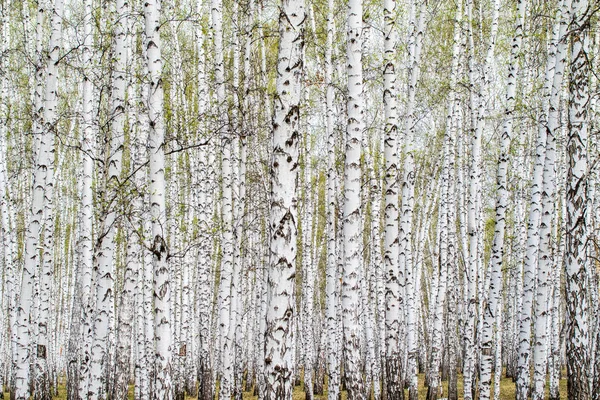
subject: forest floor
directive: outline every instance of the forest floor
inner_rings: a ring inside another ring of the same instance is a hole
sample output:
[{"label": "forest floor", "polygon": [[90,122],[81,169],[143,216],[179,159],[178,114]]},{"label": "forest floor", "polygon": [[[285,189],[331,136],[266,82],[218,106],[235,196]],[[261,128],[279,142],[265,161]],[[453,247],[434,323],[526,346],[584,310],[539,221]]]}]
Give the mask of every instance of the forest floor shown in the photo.
[{"label": "forest floor", "polygon": [[[500,400],[515,400],[515,384],[511,378],[503,377],[500,383]],[[424,374],[419,374],[419,399],[426,399],[427,389],[424,385],[425,378]],[[559,384],[560,396],[561,399],[567,399],[567,382],[566,378],[561,379]],[[305,400],[305,395],[302,386],[296,386],[294,389],[293,400]],[[458,374],[458,386],[459,400],[462,399],[463,388],[462,375]],[[252,393],[244,393],[243,400],[257,400],[258,396],[253,396]],[[447,397],[448,380],[442,382],[443,389],[443,393],[442,397]],[[327,399],[326,393],[323,395],[315,395],[314,400],[322,400]],[[546,398],[549,398],[549,386],[547,383],[546,388]],[[342,394],[342,400],[347,399],[345,390]],[[408,399],[408,389],[405,392],[405,399]],[[493,381],[492,383],[492,398],[493,396]],[[185,400],[191,400],[191,398]]]},{"label": "forest floor", "polygon": [[[511,378],[504,378],[501,380],[500,395],[500,400],[514,400],[515,396],[515,385]],[[419,374],[419,399],[426,399],[427,389],[424,385],[424,374]],[[294,391],[293,400],[304,400],[305,396],[302,386],[295,386]],[[560,379],[560,395],[561,399],[567,399],[567,384],[566,379]],[[66,399],[66,389],[65,385],[60,385],[58,389],[58,396],[53,398],[56,400]],[[461,374],[458,377],[458,385],[459,399],[463,399],[462,395],[463,387]],[[253,396],[251,392],[245,392],[243,396],[243,400],[257,400],[258,396]],[[326,394],[321,396],[317,395],[314,396],[315,400],[322,400],[327,398]],[[447,396],[447,381],[443,381],[444,396]],[[133,400],[133,386],[130,386],[129,399]],[[9,399],[9,393],[4,391],[4,399]],[[347,399],[345,390],[342,394],[342,399],[345,400]],[[191,400],[196,398],[186,396],[186,400]],[[548,385],[546,385],[546,394],[548,397]],[[405,397],[408,398],[408,391]]]}]

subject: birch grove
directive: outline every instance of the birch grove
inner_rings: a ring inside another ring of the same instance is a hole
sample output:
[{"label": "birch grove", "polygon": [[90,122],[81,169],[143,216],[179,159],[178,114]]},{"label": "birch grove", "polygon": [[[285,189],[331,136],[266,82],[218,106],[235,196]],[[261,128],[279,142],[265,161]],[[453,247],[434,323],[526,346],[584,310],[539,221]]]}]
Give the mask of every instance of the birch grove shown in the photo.
[{"label": "birch grove", "polygon": [[311,399],[349,400],[600,399],[599,155],[599,3],[595,0],[530,1],[526,0],[212,0],[0,1],[0,398],[25,399]]}]

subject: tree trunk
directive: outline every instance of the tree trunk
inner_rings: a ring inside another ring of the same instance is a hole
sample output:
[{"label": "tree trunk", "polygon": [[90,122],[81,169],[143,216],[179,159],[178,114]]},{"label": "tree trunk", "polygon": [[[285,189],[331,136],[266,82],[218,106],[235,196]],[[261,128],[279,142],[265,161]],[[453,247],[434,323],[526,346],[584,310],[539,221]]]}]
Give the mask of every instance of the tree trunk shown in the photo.
[{"label": "tree trunk", "polygon": [[590,352],[588,294],[586,273],[587,263],[587,190],[588,162],[587,158],[589,89],[589,19],[588,0],[572,0],[571,41],[571,57],[569,91],[568,136],[567,146],[568,162],[566,196],[566,252],[565,256],[566,280],[566,343],[567,365],[567,386],[570,400],[586,400],[590,398],[589,378],[590,374],[589,356]]},{"label": "tree trunk", "polygon": [[327,23],[327,38],[325,58],[326,110],[327,156],[327,183],[326,196],[327,210],[326,233],[327,241],[326,292],[326,304],[325,308],[327,345],[326,350],[328,382],[328,400],[337,400],[340,392],[340,372],[339,367],[340,363],[339,344],[337,336],[337,328],[339,321],[337,312],[339,299],[338,270],[337,266],[338,250],[336,246],[336,189],[337,177],[335,165],[335,152],[334,111],[333,107],[334,97],[332,56],[333,50],[334,22],[334,4],[333,0],[328,0]]},{"label": "tree trunk", "polygon": [[161,47],[159,27],[160,29],[160,0],[149,0],[144,4],[145,36],[145,44],[149,79],[148,104],[149,132],[148,145],[150,177],[150,210],[152,229],[152,235],[150,247],[152,254],[154,298],[155,381],[153,387],[153,400],[166,400],[172,398],[171,362],[172,345],[171,320],[171,293],[169,267],[169,254],[166,241],[166,227],[165,190],[164,127]]},{"label": "tree trunk", "polygon": [[347,50],[348,98],[347,104],[348,122],[346,129],[346,151],[344,185],[343,227],[344,254],[342,286],[342,314],[345,381],[349,400],[360,400],[365,399],[366,393],[362,373],[360,314],[360,278],[362,267],[362,242],[361,179],[360,158],[361,158],[363,126],[363,87],[361,47],[362,41],[362,0],[350,0],[348,4]]},{"label": "tree trunk", "polygon": [[384,68],[385,139],[384,143],[385,171],[385,210],[384,259],[386,275],[386,311],[385,315],[386,347],[385,357],[386,363],[386,384],[387,399],[394,400],[403,398],[403,388],[399,383],[400,375],[401,356],[399,343],[400,325],[399,314],[405,312],[402,308],[403,303],[398,264],[399,251],[398,246],[398,181],[397,177],[398,159],[396,138],[398,134],[396,97],[396,61],[397,35],[395,23],[396,4],[395,0],[385,0],[384,5],[385,41]]},{"label": "tree trunk", "polygon": [[[419,309],[418,298],[420,289],[419,283],[421,273],[415,262],[414,251],[412,243],[415,181],[414,141],[415,137],[415,105],[416,87],[419,80],[420,68],[419,64],[424,34],[426,2],[416,2],[411,2],[411,21],[412,27],[409,39],[408,62],[408,97],[406,107],[406,116],[401,145],[403,150],[404,160],[404,173],[401,197],[402,201],[400,221],[399,246],[399,271],[400,293],[405,286],[406,299],[402,306],[406,314],[407,370],[406,375],[408,382],[410,398],[414,400],[418,396],[417,385],[418,331],[418,319]],[[417,21],[416,12],[416,4],[419,4],[419,16]],[[399,399],[403,399],[404,395],[403,390],[398,393]],[[388,386],[391,376],[386,374]],[[400,329],[403,329],[404,321],[400,325]],[[404,313],[399,313],[402,319]],[[400,380],[400,387],[404,386]]]},{"label": "tree trunk", "polygon": [[304,34],[303,26],[306,15],[303,1],[283,0],[279,20],[279,33],[280,39],[278,51],[277,80],[277,96],[275,102],[273,121],[273,151],[270,167],[271,175],[270,224],[270,254],[267,287],[267,306],[265,336],[265,391],[262,397],[266,400],[282,399],[287,400],[292,399],[294,361],[293,345],[294,337],[296,308],[295,299],[296,244],[298,219],[297,204],[298,157],[299,145],[299,126],[300,120],[299,105],[301,101]]}]

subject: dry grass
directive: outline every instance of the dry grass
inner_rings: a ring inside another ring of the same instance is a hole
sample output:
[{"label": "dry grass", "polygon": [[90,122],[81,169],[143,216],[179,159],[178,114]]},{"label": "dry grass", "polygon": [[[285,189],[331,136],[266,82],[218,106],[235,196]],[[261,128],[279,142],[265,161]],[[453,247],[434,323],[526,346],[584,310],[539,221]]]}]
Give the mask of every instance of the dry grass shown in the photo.
[{"label": "dry grass", "polygon": [[[503,378],[500,383],[500,400],[513,400],[515,397],[515,385],[510,378]],[[424,374],[419,374],[419,399],[426,399],[427,388],[424,385]],[[293,400],[304,400],[305,396],[301,386],[294,387]],[[567,399],[567,392],[566,379],[561,379],[560,384],[560,391],[561,399]],[[60,385],[58,389],[58,396],[53,398],[58,400],[62,399],[66,399],[66,385]],[[462,399],[463,386],[461,374],[458,378],[458,385],[459,399]],[[258,396],[253,396],[251,392],[247,392],[242,396],[246,400],[257,400]],[[444,392],[443,396],[447,396],[447,381],[443,381],[443,388]],[[128,397],[129,399],[133,400],[133,386],[131,386],[129,390]],[[315,400],[322,400],[327,398],[326,394],[322,396],[314,396]],[[10,398],[8,392],[4,392],[4,398],[7,400]],[[346,400],[347,398],[346,392],[342,392],[342,399]],[[186,400],[191,400],[196,398],[186,396]],[[546,390],[546,395],[548,395],[548,384]],[[408,398],[408,393],[406,393],[406,398]]]},{"label": "dry grass", "polygon": [[[503,378],[500,383],[500,400],[515,400],[515,385],[511,378]],[[427,391],[427,387],[424,386],[424,374],[419,374],[419,399],[426,399]],[[305,397],[302,385],[294,387],[293,400],[304,400]],[[566,379],[561,379],[560,384],[560,395],[561,399],[567,399],[567,392]],[[458,379],[458,387],[459,399],[463,399],[463,386],[462,375],[459,374]],[[248,400],[258,400],[258,396],[254,396],[250,393],[244,393],[243,399]],[[447,397],[448,381],[442,381],[443,391],[442,397]],[[322,396],[315,396],[315,400],[322,400],[327,398],[326,394]],[[347,400],[347,395],[345,390],[342,394],[342,399]],[[548,385],[546,385],[546,396],[548,396]],[[408,398],[408,389],[405,393],[405,398]],[[493,392],[493,383],[492,381],[492,394]]]}]

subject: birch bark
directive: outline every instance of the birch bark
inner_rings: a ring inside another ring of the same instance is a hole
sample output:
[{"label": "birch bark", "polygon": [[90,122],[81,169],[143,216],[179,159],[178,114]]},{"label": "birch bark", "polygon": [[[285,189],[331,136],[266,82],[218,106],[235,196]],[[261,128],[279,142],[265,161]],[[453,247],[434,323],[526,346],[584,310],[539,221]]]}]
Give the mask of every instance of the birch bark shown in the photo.
[{"label": "birch bark", "polygon": [[148,106],[149,130],[148,145],[150,176],[150,211],[152,227],[152,242],[150,246],[152,254],[154,298],[154,333],[155,355],[155,379],[153,387],[153,400],[166,400],[172,398],[171,366],[172,338],[170,321],[171,317],[171,298],[170,277],[168,263],[169,253],[165,237],[167,233],[165,198],[164,126],[161,43],[160,36],[160,25],[161,5],[160,0],[149,0],[144,4],[145,38],[144,46],[146,50],[147,63],[150,81],[148,91]]},{"label": "birch bark", "polygon": [[[212,239],[210,233],[213,229],[212,225],[213,207],[214,202],[212,194],[214,166],[211,160],[211,155],[214,144],[210,140],[207,145],[199,147],[197,158],[199,175],[196,179],[198,187],[194,194],[198,200],[199,242],[197,257],[197,312],[199,325],[198,330],[199,337],[198,374],[199,383],[198,388],[198,400],[209,400],[213,398],[212,385],[212,366],[210,360],[211,284],[210,276],[211,270],[211,258]],[[208,79],[206,66],[207,62],[205,51],[206,39],[202,34],[202,24],[197,24],[196,29],[198,64],[197,76],[198,82],[198,114],[202,119],[208,111],[208,103],[206,99],[208,92],[207,83]],[[203,121],[199,128],[198,137],[207,137],[207,124]],[[204,17],[203,2],[199,0],[197,4],[198,14]]]},{"label": "birch bark", "polygon": [[342,313],[344,360],[346,383],[349,400],[363,400],[366,395],[362,374],[360,317],[360,287],[362,240],[361,185],[361,176],[360,161],[362,148],[361,144],[363,132],[363,79],[361,47],[362,43],[362,21],[363,9],[361,0],[348,0],[347,27],[347,56],[348,94],[347,109],[348,121],[346,129],[346,151],[344,182],[343,231],[343,246]]},{"label": "birch bark", "polygon": [[333,64],[332,60],[333,52],[334,22],[334,0],[328,0],[327,23],[327,38],[325,58],[326,110],[327,154],[327,191],[326,195],[327,209],[327,219],[326,223],[327,245],[326,289],[326,300],[327,350],[328,396],[328,400],[338,400],[340,378],[339,365],[339,343],[337,339],[337,327],[339,320],[337,312],[338,294],[339,293],[337,259],[339,249],[336,248],[336,189],[337,177],[335,165],[336,157],[335,151],[334,110]]},{"label": "birch bark", "polygon": [[386,347],[385,358],[386,362],[387,392],[388,399],[399,399],[404,397],[399,393],[404,390],[399,384],[397,379],[400,375],[401,356],[399,342],[400,325],[399,314],[403,312],[399,278],[398,217],[398,171],[397,138],[398,134],[396,97],[396,62],[397,34],[395,21],[396,17],[396,0],[385,0],[384,5],[384,87],[385,127],[384,155],[385,159],[385,210],[384,257],[386,280],[386,311],[385,315]]},{"label": "birch bark", "polygon": [[313,184],[312,159],[310,145],[310,135],[307,131],[304,141],[304,191],[303,219],[302,223],[303,237],[303,307],[304,320],[303,327],[304,374],[304,381],[306,400],[313,400],[314,350],[314,334],[313,330],[314,316],[314,295],[315,269],[313,257],[313,238],[316,232],[313,232],[313,217],[314,191],[312,190]]},{"label": "birch bark", "polygon": [[[419,281],[420,270],[414,260],[412,234],[415,181],[414,141],[415,129],[415,117],[414,113],[416,89],[419,78],[420,56],[424,34],[426,2],[420,2],[420,11],[418,20],[409,39],[408,94],[405,124],[403,132],[403,142],[404,172],[401,197],[402,201],[400,221],[399,246],[399,268],[400,292],[405,284],[406,303],[403,301],[402,308],[406,310],[407,361],[407,370],[406,375],[409,382],[409,395],[413,400],[418,394],[417,387],[418,329],[419,307],[417,299],[419,286],[415,283]],[[417,2],[411,2],[411,11],[414,15]],[[390,377],[386,376],[389,382]],[[399,392],[402,397],[403,392]]]},{"label": "birch bark", "polygon": [[[93,255],[92,227],[93,219],[93,194],[92,189],[94,165],[93,160],[94,127],[93,112],[93,87],[90,75],[91,71],[85,70],[82,88],[82,150],[83,165],[80,228],[80,250],[79,267],[81,291],[81,336],[78,395],[82,399],[87,396],[87,387],[91,354],[91,348],[93,303],[90,294],[92,290]],[[89,66],[92,61],[93,30],[92,23],[92,0],[85,0],[83,64]]]},{"label": "birch bark", "polygon": [[232,23],[233,27],[232,38],[233,66],[232,70],[233,90],[233,109],[230,115],[230,126],[226,127],[222,137],[223,150],[222,157],[223,190],[222,207],[223,229],[222,237],[223,255],[221,270],[221,280],[219,289],[220,303],[219,317],[221,341],[221,376],[219,396],[229,400],[235,393],[235,344],[234,340],[237,315],[235,311],[238,294],[240,253],[239,253],[237,225],[239,221],[239,209],[237,200],[239,172],[239,140],[237,135],[238,123],[239,101],[237,97],[237,91],[239,83],[239,64],[240,60],[238,26],[238,4],[234,2],[232,12]]},{"label": "birch bark", "polygon": [[566,284],[566,343],[567,365],[567,386],[570,399],[582,400],[590,398],[589,377],[590,370],[589,359],[589,332],[588,287],[586,275],[587,261],[587,190],[588,162],[587,151],[588,131],[589,127],[588,110],[590,96],[589,85],[589,14],[589,4],[587,0],[572,0],[571,41],[570,53],[571,57],[569,76],[568,136],[567,145],[568,162],[566,194],[566,252],[565,256]]},{"label": "birch bark", "polygon": [[[477,292],[479,252],[478,247],[478,238],[480,234],[478,219],[478,212],[480,205],[478,186],[480,178],[479,165],[481,155],[481,139],[471,117],[471,167],[469,173],[469,182],[467,228],[469,253],[466,291],[467,291],[467,298],[464,334],[463,339],[465,354],[463,377],[464,381],[464,400],[470,400],[474,397],[473,390],[475,379],[475,324],[477,309]],[[468,27],[468,41],[469,51],[468,58],[469,80],[472,87],[474,80],[473,51],[472,12],[472,0],[466,0]],[[474,88],[471,88],[470,100],[471,112],[474,113],[475,104],[474,99]]]},{"label": "birch bark", "polygon": [[298,218],[297,205],[298,157],[300,115],[299,110],[302,88],[302,82],[305,10],[303,1],[282,0],[279,20],[279,41],[277,71],[277,94],[274,105],[273,128],[273,150],[270,168],[271,173],[270,226],[270,254],[267,287],[267,306],[265,336],[265,392],[262,397],[266,400],[282,399],[287,400],[292,398],[294,362],[293,343],[294,339],[295,299],[295,262],[297,254],[296,243]]}]

